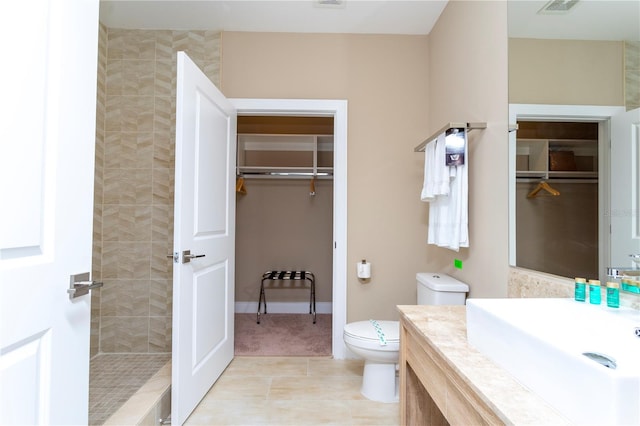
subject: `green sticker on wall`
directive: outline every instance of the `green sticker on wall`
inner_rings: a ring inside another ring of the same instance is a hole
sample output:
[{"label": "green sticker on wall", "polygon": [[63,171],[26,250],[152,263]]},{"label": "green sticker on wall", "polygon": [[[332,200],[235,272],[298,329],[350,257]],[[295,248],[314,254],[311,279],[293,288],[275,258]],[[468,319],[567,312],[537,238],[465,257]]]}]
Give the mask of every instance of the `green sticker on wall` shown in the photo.
[{"label": "green sticker on wall", "polygon": [[462,269],[463,263],[462,261],[458,259],[454,259],[454,267],[458,269]]}]

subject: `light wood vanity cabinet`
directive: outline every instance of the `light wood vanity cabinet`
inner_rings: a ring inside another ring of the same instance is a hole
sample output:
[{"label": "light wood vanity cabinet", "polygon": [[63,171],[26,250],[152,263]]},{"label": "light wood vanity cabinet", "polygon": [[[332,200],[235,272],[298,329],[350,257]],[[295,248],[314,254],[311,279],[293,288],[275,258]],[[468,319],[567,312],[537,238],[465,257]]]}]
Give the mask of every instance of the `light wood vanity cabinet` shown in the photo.
[{"label": "light wood vanity cabinet", "polygon": [[501,425],[506,424],[498,418],[487,404],[481,400],[471,386],[454,370],[437,350],[409,322],[402,320],[401,325],[400,373],[400,399],[401,425]]},{"label": "light wood vanity cabinet", "polygon": [[408,305],[398,307],[400,314],[400,425],[407,426],[430,425],[535,425],[550,424],[557,425],[570,424],[567,420],[538,396],[523,386],[510,375],[468,344],[466,336],[466,306],[444,306]]}]

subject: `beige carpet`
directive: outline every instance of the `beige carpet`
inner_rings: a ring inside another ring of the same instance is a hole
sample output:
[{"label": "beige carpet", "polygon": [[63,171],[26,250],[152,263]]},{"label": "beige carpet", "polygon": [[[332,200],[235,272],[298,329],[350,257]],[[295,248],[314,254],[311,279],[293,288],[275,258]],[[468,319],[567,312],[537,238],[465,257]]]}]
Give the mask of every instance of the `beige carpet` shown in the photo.
[{"label": "beige carpet", "polygon": [[235,314],[235,356],[331,356],[332,338],[332,314],[317,314],[316,324],[313,324],[312,316],[308,314],[270,314],[261,314],[260,324],[256,324],[256,314]]}]

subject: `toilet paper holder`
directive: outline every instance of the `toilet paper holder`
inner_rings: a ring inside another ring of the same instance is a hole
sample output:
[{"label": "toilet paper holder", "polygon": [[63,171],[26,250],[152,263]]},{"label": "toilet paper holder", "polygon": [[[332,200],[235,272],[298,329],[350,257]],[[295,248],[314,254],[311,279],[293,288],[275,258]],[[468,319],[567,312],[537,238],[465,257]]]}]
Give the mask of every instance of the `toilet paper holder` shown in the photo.
[{"label": "toilet paper holder", "polygon": [[357,277],[362,280],[366,280],[371,278],[371,264],[364,259],[362,259],[362,261],[357,263]]}]

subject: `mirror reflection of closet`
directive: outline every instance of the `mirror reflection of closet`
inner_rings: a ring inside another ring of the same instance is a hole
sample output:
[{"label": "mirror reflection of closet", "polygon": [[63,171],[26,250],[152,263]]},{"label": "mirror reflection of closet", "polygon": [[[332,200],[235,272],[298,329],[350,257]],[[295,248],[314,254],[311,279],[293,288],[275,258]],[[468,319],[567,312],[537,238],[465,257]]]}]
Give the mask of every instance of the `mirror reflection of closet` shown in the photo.
[{"label": "mirror reflection of closet", "polygon": [[598,124],[586,122],[563,122],[519,121],[516,154],[516,236],[518,265],[530,269],[543,271],[562,276],[598,276]]},{"label": "mirror reflection of closet", "polygon": [[[640,1],[585,1],[573,2],[538,0],[517,1],[509,0],[508,5],[509,56],[509,92],[510,112],[514,105],[559,107],[553,110],[561,113],[524,113],[529,121],[532,114],[543,120],[564,119],[578,116],[575,110],[588,111],[588,119],[600,117],[601,138],[609,133],[610,125],[608,117],[622,113],[616,109],[631,111],[640,107],[640,60]],[[577,275],[564,265],[538,259],[548,257],[545,252],[557,250],[557,238],[547,241],[540,241],[540,235],[553,235],[584,212],[577,204],[568,216],[556,218],[556,225],[544,222],[544,231],[522,238],[520,232],[531,231],[532,221],[520,222],[524,207],[520,206],[520,212],[516,212],[516,197],[513,191],[510,195],[510,265],[572,278]],[[625,253],[635,253],[627,248],[628,242],[615,240],[608,232],[610,226],[608,214],[612,207],[608,204],[611,175],[608,155],[601,145],[599,154],[600,166],[598,172],[600,206],[593,226],[599,228],[598,269],[592,274],[590,269],[581,270],[578,275],[605,278],[606,266],[611,266],[611,247],[623,246]],[[561,194],[555,197],[542,190],[538,196],[527,200],[526,196],[533,191],[518,195],[519,204],[527,201],[539,204],[566,201],[564,186],[548,178],[547,183]],[[510,149],[510,192],[517,182],[519,192],[524,192],[524,169],[519,166],[516,174],[516,149]],[[575,241],[565,248],[572,253],[571,258],[577,260],[592,253],[591,245]],[[548,151],[542,155],[543,148],[531,146],[527,166],[531,169],[535,148],[548,168]],[[534,170],[530,169],[529,179],[536,179],[528,185],[537,185],[545,175],[532,176]],[[547,10],[556,7],[575,6],[568,11]],[[517,139],[528,139],[522,133],[522,127],[515,132]],[[586,208],[589,215],[598,204],[594,202]],[[514,148],[515,140],[510,136],[510,146]],[[581,183],[584,192],[591,185]],[[516,118],[508,123],[515,126]],[[524,146],[519,144],[521,153]],[[574,160],[582,160],[576,155]]]}]

